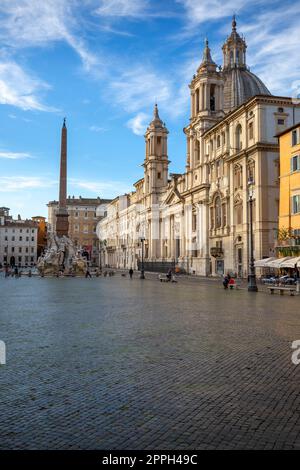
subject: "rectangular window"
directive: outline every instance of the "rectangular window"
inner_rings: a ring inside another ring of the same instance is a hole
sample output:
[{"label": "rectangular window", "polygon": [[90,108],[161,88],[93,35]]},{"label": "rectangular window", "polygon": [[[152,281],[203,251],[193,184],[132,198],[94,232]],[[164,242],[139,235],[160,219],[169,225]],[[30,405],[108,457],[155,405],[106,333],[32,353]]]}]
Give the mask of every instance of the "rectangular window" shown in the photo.
[{"label": "rectangular window", "polygon": [[285,124],[285,120],[280,118],[281,119],[278,119],[277,123],[278,121],[278,125],[284,125]]},{"label": "rectangular window", "polygon": [[292,131],[292,146],[297,145],[298,141],[299,142],[297,129],[296,129]]},{"label": "rectangular window", "polygon": [[158,172],[157,177],[159,179],[161,179],[161,172]]},{"label": "rectangular window", "polygon": [[197,216],[198,215],[194,214],[192,216],[192,230],[193,232],[196,231],[197,227]]},{"label": "rectangular window", "polygon": [[300,195],[296,195],[292,197],[292,204],[293,214],[296,214],[300,212]]},{"label": "rectangular window", "polygon": [[226,203],[222,204],[222,225],[224,228],[227,224],[227,219],[226,215],[227,217],[226,210],[226,204],[224,204]]},{"label": "rectangular window", "polygon": [[251,123],[253,122],[249,123],[249,139],[250,139],[252,140],[254,136],[253,129],[253,123]]},{"label": "rectangular window", "polygon": [[211,229],[214,229],[214,209],[212,206],[210,209],[210,219],[211,223],[210,225]]},{"label": "rectangular window", "polygon": [[293,172],[300,171],[300,155],[296,155],[298,156],[293,156],[291,159],[291,172]]}]

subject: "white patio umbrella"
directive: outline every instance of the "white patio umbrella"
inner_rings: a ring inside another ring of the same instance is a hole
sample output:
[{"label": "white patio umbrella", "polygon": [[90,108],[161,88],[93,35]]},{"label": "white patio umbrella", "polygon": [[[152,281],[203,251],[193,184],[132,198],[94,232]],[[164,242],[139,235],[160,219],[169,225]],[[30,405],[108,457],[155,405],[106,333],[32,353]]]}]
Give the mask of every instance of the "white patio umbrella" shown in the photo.
[{"label": "white patio umbrella", "polygon": [[284,261],[281,265],[281,267],[286,268],[295,268],[296,265],[300,266],[300,257],[294,257]]},{"label": "white patio umbrella", "polygon": [[269,257],[271,258],[267,258],[255,261],[255,267],[260,268],[269,267],[269,263],[272,261],[276,260],[276,258],[274,257]]},{"label": "white patio umbrella", "polygon": [[[292,257],[286,257],[282,258],[279,258],[274,260],[270,262],[268,266],[273,268],[277,268],[278,269],[286,267],[291,267],[286,265],[290,260],[295,259]],[[294,263],[294,265],[293,268],[295,265]]]}]

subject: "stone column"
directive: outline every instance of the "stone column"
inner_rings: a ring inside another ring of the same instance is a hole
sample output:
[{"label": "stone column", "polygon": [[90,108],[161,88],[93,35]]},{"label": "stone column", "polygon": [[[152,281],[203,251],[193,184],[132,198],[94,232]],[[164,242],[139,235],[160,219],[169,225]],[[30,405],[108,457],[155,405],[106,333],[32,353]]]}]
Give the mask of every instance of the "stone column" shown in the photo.
[{"label": "stone column", "polygon": [[202,111],[204,107],[203,104],[203,84],[200,84],[199,91],[199,104],[200,102],[199,106],[201,112]]},{"label": "stone column", "polygon": [[59,196],[59,204],[58,211],[56,215],[56,234],[60,237],[64,236],[68,236],[69,224],[68,220],[67,205],[67,131],[66,124],[64,119],[63,125],[61,133],[61,146],[60,169]]},{"label": "stone column", "polygon": [[190,142],[190,167],[193,168],[194,166],[194,136],[192,135],[190,135],[190,140],[189,138]]}]

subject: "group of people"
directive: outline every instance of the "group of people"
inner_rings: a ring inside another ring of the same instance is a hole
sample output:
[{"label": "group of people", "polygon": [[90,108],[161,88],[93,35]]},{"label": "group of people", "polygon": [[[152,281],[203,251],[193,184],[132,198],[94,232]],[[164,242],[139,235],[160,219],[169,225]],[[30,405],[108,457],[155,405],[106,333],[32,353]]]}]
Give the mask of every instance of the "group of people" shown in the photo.
[{"label": "group of people", "polygon": [[[22,275],[23,271],[16,266],[15,266],[11,268],[10,267],[6,265],[4,268],[5,278],[10,277],[20,278]],[[32,274],[31,269],[27,272],[29,278],[30,276],[31,278]]]},{"label": "group of people", "polygon": [[[95,273],[95,277],[99,277],[103,275],[104,277],[108,276],[110,277],[114,275],[114,272],[112,271],[104,271],[102,274],[102,271],[98,269],[97,269]],[[85,274],[85,278],[90,278],[92,277],[91,273],[89,269],[87,269]]]},{"label": "group of people", "polygon": [[236,282],[234,278],[230,276],[229,272],[228,274],[224,276],[223,283],[224,289],[228,289],[228,288],[232,289],[236,286]]}]

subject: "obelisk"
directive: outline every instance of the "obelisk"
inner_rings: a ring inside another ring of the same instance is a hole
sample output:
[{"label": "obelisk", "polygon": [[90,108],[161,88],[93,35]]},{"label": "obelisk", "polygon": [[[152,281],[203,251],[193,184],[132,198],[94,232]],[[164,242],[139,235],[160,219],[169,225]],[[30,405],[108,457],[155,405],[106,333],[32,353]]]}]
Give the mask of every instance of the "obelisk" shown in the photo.
[{"label": "obelisk", "polygon": [[69,227],[67,207],[67,136],[66,119],[64,118],[61,134],[61,145],[60,168],[59,195],[59,203],[58,210],[56,214],[56,235],[59,237],[68,236],[68,231]]}]

